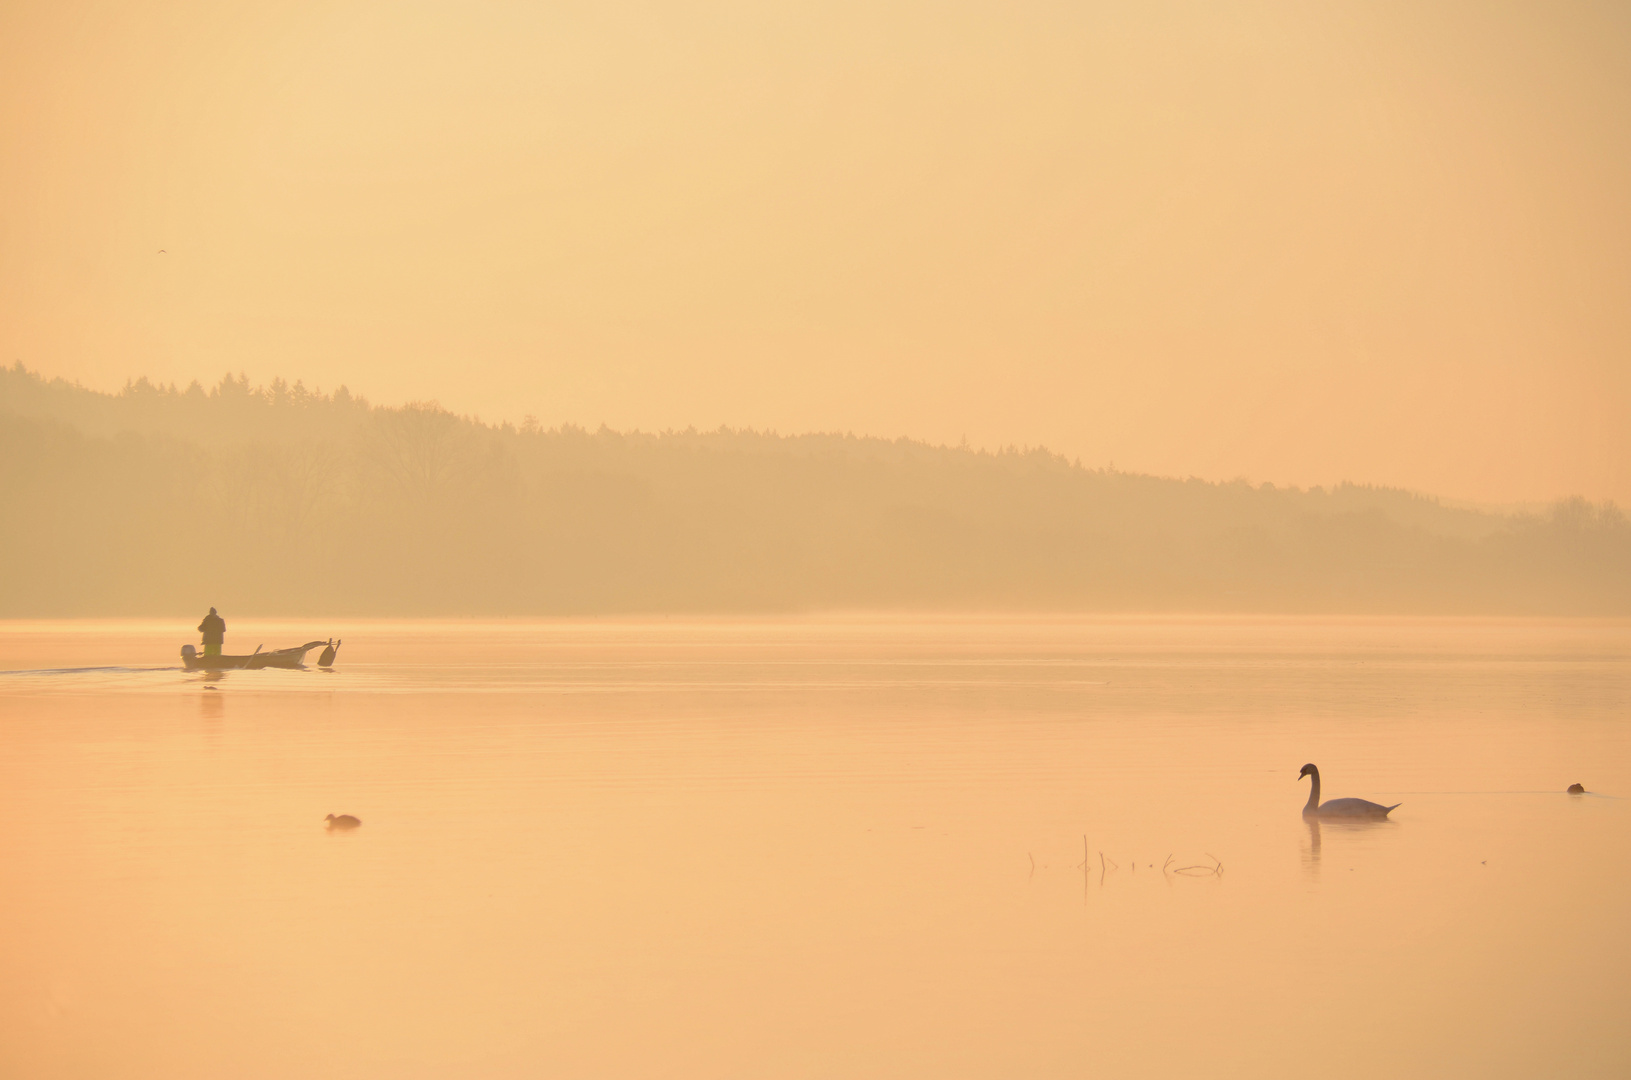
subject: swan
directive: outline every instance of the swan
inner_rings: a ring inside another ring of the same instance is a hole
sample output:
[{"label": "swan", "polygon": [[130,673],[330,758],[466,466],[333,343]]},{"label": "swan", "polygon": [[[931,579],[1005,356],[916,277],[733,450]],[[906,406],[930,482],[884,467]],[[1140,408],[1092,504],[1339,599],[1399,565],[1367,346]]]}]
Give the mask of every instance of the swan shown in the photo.
[{"label": "swan", "polygon": [[351,815],[335,815],[331,813],[325,819],[328,829],[350,829],[358,827],[361,823],[359,819]]},{"label": "swan", "polygon": [[1384,806],[1357,798],[1342,798],[1320,803],[1320,776],[1316,766],[1312,763],[1303,765],[1298,778],[1308,776],[1312,778],[1310,797],[1303,810],[1303,817],[1329,820],[1384,820],[1399,804]]}]

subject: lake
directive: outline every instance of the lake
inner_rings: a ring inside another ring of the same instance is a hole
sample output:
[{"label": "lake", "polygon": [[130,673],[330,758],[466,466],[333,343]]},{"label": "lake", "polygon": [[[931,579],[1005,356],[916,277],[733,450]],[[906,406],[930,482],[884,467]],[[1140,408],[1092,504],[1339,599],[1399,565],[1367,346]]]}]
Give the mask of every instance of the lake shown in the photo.
[{"label": "lake", "polygon": [[[0,622],[0,1074],[9,1077],[1013,1077],[1146,1076],[1511,1077],[1631,1075],[1631,622],[1572,620],[827,616],[764,620],[260,621],[228,613],[228,652],[343,637],[334,670],[189,673],[176,666],[193,621]],[[1384,825],[1306,825],[1303,763],[1320,765],[1325,795],[1403,804]],[[351,833],[325,830],[329,812],[363,820]]]}]

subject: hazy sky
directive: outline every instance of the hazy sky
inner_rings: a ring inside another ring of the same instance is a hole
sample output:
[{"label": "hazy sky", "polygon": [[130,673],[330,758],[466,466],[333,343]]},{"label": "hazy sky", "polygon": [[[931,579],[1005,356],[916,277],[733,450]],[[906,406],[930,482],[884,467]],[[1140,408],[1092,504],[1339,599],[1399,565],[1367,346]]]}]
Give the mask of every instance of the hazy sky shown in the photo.
[{"label": "hazy sky", "polygon": [[486,417],[646,428],[740,426],[1047,445],[1086,462],[1159,473],[1311,484],[1354,479],[1497,503],[1582,494],[1631,504],[1631,5],[1607,2],[1103,3],[700,0],[693,2],[86,2],[0,2],[0,359],[111,389],[133,375],[212,382],[228,370],[352,387],[383,403],[425,398]]}]

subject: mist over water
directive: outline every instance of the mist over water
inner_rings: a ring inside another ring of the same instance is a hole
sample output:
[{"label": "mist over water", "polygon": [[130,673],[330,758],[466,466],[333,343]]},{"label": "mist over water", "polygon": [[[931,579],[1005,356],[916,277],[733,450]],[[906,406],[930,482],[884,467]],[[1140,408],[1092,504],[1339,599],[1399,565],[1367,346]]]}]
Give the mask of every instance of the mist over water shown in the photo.
[{"label": "mist over water", "polygon": [[1355,0],[1101,3],[389,0],[0,1],[0,1078],[894,1078],[1631,1076],[1631,303],[1631,4]]},{"label": "mist over water", "polygon": [[[334,671],[237,671],[212,679],[168,665],[188,627],[128,622],[0,623],[0,1023],[0,1074],[36,1077],[832,1076],[1283,1075],[1309,1067],[1322,1076],[1622,1076],[1631,1065],[1623,1018],[1631,961],[1624,903],[1631,865],[1631,623],[1579,620],[980,617],[279,624],[236,616],[228,641],[276,644],[332,632],[347,639]],[[1384,826],[1310,826],[1301,819],[1303,762],[1320,765],[1326,794],[1404,803]],[[330,812],[362,819],[349,834],[324,830]]]}]

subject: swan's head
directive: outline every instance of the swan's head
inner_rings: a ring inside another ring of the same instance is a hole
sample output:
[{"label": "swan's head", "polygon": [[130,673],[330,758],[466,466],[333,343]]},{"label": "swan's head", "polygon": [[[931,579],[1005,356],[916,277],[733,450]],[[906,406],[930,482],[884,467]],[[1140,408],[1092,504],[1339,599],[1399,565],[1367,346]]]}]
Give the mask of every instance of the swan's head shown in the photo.
[{"label": "swan's head", "polygon": [[1317,769],[1314,764],[1310,763],[1304,765],[1300,771],[1298,779],[1312,775],[1317,775]]}]

